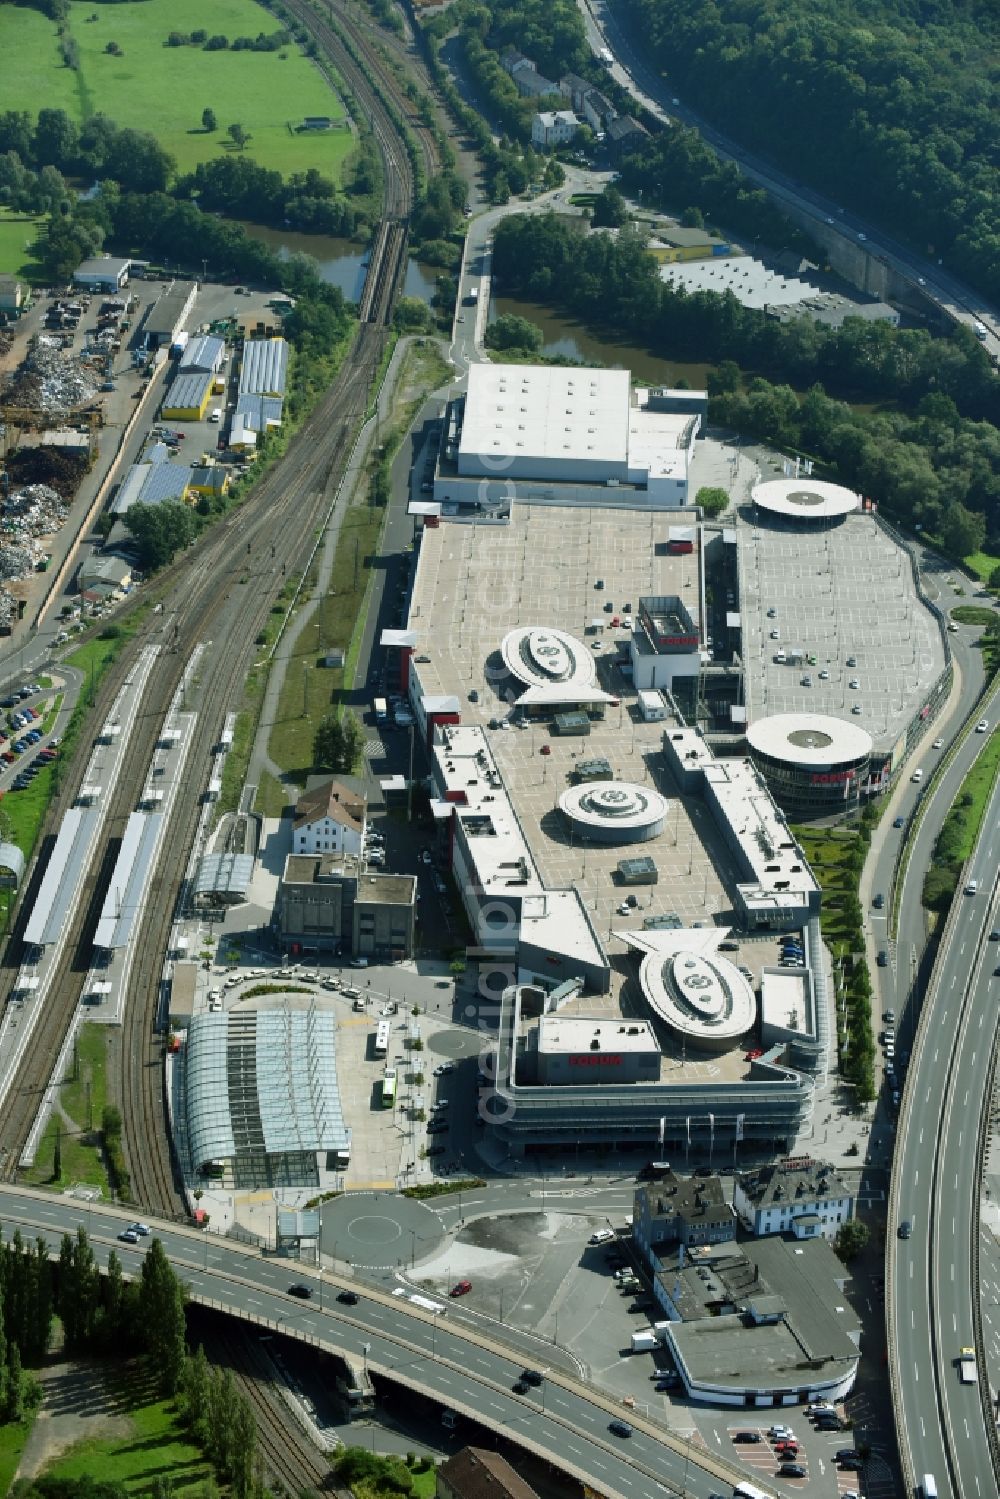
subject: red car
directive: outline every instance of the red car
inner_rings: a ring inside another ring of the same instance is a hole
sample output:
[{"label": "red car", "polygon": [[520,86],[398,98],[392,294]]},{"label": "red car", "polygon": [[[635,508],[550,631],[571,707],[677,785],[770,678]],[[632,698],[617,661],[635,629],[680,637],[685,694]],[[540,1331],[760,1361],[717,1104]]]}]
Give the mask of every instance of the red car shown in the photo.
[{"label": "red car", "polygon": [[546,743],[541,746],[539,753],[543,756],[547,756],[551,755],[551,746]]},{"label": "red car", "polygon": [[754,1048],[745,1053],[745,1060],[749,1062],[760,1058],[763,1054],[763,1049],[759,1048]]},{"label": "red car", "polygon": [[468,1280],[461,1280],[452,1288],[449,1294],[453,1299],[462,1296],[472,1291],[472,1282]]},{"label": "red car", "polygon": [[775,1449],[783,1458],[787,1457],[790,1458],[794,1457],[798,1454],[799,1448],[795,1441],[780,1441],[775,1444]]}]

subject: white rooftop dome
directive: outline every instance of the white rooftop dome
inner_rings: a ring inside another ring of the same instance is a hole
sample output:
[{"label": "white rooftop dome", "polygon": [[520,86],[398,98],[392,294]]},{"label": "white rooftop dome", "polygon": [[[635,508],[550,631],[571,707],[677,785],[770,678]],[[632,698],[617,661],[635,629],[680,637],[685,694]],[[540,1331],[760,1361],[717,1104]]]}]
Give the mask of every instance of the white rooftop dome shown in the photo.
[{"label": "white rooftop dome", "polygon": [[640,985],[645,999],[655,1014],[686,1041],[705,1050],[728,1051],[752,1029],[757,1006],[752,986],[738,968],[716,951],[727,932],[724,928],[694,929],[627,931],[616,933],[636,951],[644,954],[640,970]]},{"label": "white rooftop dome", "polygon": [[752,491],[753,503],[769,511],[806,522],[835,518],[860,509],[861,497],[844,486],[803,476],[796,479],[783,479],[764,482],[755,486]]},{"label": "white rooftop dome", "polygon": [[769,758],[804,768],[823,769],[862,761],[871,754],[873,742],[869,733],[860,727],[834,716],[809,713],[784,713],[761,718],[747,729],[747,739],[751,750]]},{"label": "white rooftop dome", "polygon": [[656,790],[647,785],[609,780],[592,782],[571,787],[559,797],[559,806],[564,815],[582,835],[596,842],[619,843],[645,841],[656,836],[662,831],[668,808],[667,800]]},{"label": "white rooftop dome", "polygon": [[578,639],[558,629],[538,626],[522,626],[508,632],[501,642],[501,653],[508,672],[528,687],[552,687],[563,683],[588,688],[596,681],[596,667],[592,651]]}]

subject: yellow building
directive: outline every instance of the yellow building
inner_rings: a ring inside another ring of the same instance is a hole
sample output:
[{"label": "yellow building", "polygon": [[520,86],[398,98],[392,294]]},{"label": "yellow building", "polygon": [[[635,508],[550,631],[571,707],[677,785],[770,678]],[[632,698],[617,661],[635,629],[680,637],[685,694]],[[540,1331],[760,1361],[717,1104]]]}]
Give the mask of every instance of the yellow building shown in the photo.
[{"label": "yellow building", "polygon": [[223,496],[227,492],[230,481],[230,474],[222,464],[207,464],[193,468],[190,487],[194,496],[203,495],[210,497]]},{"label": "yellow building", "polygon": [[196,421],[203,420],[213,393],[214,377],[213,373],[193,373],[180,375],[172,382],[161,409],[162,419]]}]

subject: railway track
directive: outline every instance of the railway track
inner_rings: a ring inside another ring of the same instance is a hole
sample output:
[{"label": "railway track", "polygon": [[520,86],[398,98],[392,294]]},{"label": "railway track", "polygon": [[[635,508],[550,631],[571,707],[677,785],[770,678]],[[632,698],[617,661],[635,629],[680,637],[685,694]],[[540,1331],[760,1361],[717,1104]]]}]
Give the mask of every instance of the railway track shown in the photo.
[{"label": "railway track", "polygon": [[309,1439],[294,1418],[253,1333],[228,1319],[213,1317],[205,1325],[204,1348],[212,1362],[228,1366],[253,1410],[264,1460],[264,1480],[273,1491],[287,1493],[296,1499],[304,1492],[318,1491],[331,1492],[337,1487],[329,1460]]},{"label": "railway track", "polygon": [[[189,787],[203,786],[224,714],[231,708],[255,656],[255,638],[285,577],[303,570],[348,458],[350,438],[363,416],[384,348],[385,331],[405,262],[408,218],[414,202],[413,172],[391,116],[335,31],[300,0],[288,5],[340,69],[368,117],[383,160],[386,220],[379,257],[373,257],[368,313],[336,381],[294,440],[282,462],[259,484],[244,505],[214,528],[195,551],[175,561],[155,582],[165,611],[149,618],[103,682],[93,713],[107,713],[142,646],[158,635],[161,647],[113,790],[101,859],[89,871],[27,1056],[0,1122],[0,1173],[14,1177],[25,1142],[80,999],[93,936],[121,832],[143,789],[156,741],[192,650],[207,641],[196,686],[196,719],[184,777]],[[165,1120],[163,1034],[158,1028],[163,960],[198,818],[197,797],[190,794],[177,805],[164,834],[148,897],[133,934],[135,954],[124,1017],[120,1093],[123,1141],[134,1200],[159,1216],[187,1216]],[[250,1368],[248,1350],[235,1372],[256,1413],[268,1471],[291,1493],[330,1486],[330,1466],[296,1427],[272,1382]],[[83,743],[60,794],[51,807],[44,832],[51,832],[78,792],[87,758]],[[7,999],[21,947],[16,929],[0,981],[0,996]],[[354,42],[376,72],[383,72],[365,40]],[[388,85],[400,108],[401,89]],[[429,131],[424,160],[432,163]]]}]

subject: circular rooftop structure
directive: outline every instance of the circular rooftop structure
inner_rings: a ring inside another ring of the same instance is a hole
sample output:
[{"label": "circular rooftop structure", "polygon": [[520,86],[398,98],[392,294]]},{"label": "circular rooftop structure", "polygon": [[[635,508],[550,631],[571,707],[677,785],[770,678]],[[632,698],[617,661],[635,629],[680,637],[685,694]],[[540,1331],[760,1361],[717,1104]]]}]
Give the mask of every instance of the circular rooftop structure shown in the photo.
[{"label": "circular rooftop structure", "polygon": [[663,830],[668,808],[667,800],[655,789],[640,784],[615,781],[597,781],[572,787],[559,797],[559,809],[576,830],[591,841],[611,844],[643,842],[655,837]]},{"label": "circular rooftop structure", "polygon": [[501,653],[506,667],[510,674],[529,687],[547,687],[569,685],[591,688],[597,678],[593,652],[583,643],[567,633],[557,629],[527,625],[508,632],[501,644]]},{"label": "circular rooftop structure", "polygon": [[770,512],[799,520],[804,523],[827,521],[842,517],[860,508],[861,497],[844,486],[803,476],[796,479],[784,479],[768,481],[756,485],[752,491],[752,503]]},{"label": "circular rooftop structure", "polygon": [[747,729],[747,738],[753,754],[803,768],[824,770],[862,762],[870,756],[873,744],[872,738],[865,729],[831,715],[807,713],[788,713],[768,716],[758,720]]},{"label": "circular rooftop structure", "polygon": [[751,755],[777,803],[795,819],[810,820],[853,811],[869,778],[873,740],[865,729],[828,714],[788,713],[768,716],[753,723],[746,732]]},{"label": "circular rooftop structure", "polygon": [[717,1051],[730,1050],[738,1039],[746,1035],[754,1024],[756,1011],[753,987],[736,966],[713,952],[697,952],[681,948],[669,953],[654,951],[647,954],[640,968],[640,982],[644,996],[652,1009],[671,1029],[702,1050]]}]

